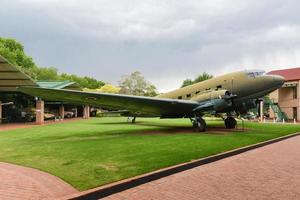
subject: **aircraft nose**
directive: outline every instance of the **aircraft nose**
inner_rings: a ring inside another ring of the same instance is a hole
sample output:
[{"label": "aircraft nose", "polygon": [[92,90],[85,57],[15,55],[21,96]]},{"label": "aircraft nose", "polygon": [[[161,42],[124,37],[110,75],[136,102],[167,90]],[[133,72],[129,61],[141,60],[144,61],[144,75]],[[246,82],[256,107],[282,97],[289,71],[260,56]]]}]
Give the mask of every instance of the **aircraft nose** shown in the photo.
[{"label": "aircraft nose", "polygon": [[285,80],[282,76],[276,75],[272,75],[272,77],[273,81],[277,84],[275,85],[282,86],[283,85]]}]

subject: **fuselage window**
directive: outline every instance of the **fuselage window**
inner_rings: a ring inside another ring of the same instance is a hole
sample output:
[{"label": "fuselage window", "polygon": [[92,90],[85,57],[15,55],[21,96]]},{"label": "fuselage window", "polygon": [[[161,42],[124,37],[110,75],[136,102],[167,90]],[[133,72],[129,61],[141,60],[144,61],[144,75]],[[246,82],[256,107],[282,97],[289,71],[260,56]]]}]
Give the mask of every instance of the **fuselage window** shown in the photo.
[{"label": "fuselage window", "polygon": [[265,72],[263,71],[258,71],[254,73],[255,77],[261,76],[265,74]]},{"label": "fuselage window", "polygon": [[212,88],[206,88],[206,90],[210,90]]},{"label": "fuselage window", "polygon": [[222,85],[219,85],[215,88],[219,89],[222,88]]},{"label": "fuselage window", "polygon": [[196,93],[195,94],[201,93],[199,92],[201,91],[196,91]]},{"label": "fuselage window", "polygon": [[182,99],[182,96],[178,96],[178,99]]},{"label": "fuselage window", "polygon": [[187,98],[191,97],[191,94],[187,94],[186,96]]}]

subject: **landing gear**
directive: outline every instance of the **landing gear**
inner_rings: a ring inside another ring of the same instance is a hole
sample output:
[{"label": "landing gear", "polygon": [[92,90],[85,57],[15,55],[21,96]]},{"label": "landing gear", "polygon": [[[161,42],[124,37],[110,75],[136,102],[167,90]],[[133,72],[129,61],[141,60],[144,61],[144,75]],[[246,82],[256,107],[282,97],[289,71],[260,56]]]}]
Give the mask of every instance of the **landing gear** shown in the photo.
[{"label": "landing gear", "polygon": [[195,131],[200,132],[204,132],[206,129],[206,124],[205,120],[201,117],[195,117],[195,119],[191,119],[193,126],[195,130]]},{"label": "landing gear", "polygon": [[230,116],[228,117],[224,120],[225,125],[227,129],[231,129],[236,128],[237,122],[233,117]]},{"label": "landing gear", "polygon": [[135,116],[133,117],[131,122],[134,124],[136,121],[136,117]]},{"label": "landing gear", "polygon": [[136,121],[136,116],[132,117],[129,116],[127,119],[127,122],[130,122],[134,124]]}]

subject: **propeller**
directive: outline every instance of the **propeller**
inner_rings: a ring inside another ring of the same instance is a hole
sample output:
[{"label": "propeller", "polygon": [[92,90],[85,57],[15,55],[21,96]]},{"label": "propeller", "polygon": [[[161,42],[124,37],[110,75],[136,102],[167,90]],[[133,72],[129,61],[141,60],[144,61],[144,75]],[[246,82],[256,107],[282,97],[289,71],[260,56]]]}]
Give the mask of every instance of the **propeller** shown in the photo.
[{"label": "propeller", "polygon": [[234,105],[234,99],[238,96],[234,94],[232,94],[228,91],[226,91],[225,94],[226,95],[222,98],[226,100],[225,101],[229,104]]}]

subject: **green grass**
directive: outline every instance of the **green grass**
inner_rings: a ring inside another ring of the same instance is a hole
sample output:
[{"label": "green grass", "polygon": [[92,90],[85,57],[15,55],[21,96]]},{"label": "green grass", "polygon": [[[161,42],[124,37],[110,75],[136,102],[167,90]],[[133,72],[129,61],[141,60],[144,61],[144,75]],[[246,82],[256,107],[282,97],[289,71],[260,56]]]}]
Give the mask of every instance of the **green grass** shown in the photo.
[{"label": "green grass", "polygon": [[[58,176],[71,184],[79,190],[83,190],[109,183],[169,166],[218,153],[296,132],[300,131],[300,126],[290,125],[246,123],[247,132],[234,132],[226,134],[200,133],[193,132],[190,122],[186,119],[170,120],[148,119],[137,119],[137,124],[126,123],[126,118],[116,117],[109,118],[97,118],[89,120],[83,120],[37,127],[0,132],[0,161],[14,163],[26,166],[34,167]],[[208,121],[208,126],[219,126],[223,127],[223,122],[219,121]]]}]

